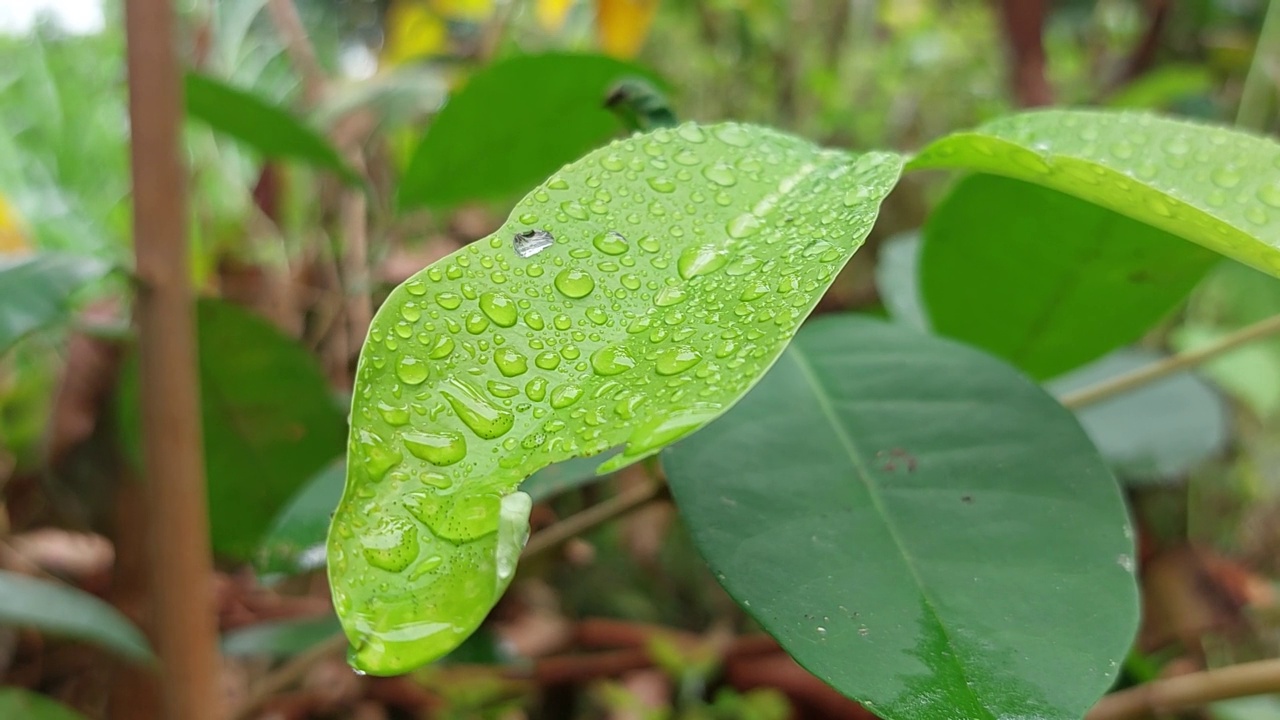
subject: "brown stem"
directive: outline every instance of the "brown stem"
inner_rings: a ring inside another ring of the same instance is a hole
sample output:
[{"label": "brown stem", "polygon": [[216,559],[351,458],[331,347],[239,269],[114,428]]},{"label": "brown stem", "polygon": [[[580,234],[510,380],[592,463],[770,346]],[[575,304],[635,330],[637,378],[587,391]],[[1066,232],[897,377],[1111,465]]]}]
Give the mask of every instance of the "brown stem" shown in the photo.
[{"label": "brown stem", "polygon": [[326,81],[324,72],[319,63],[313,46],[293,0],[268,0],[267,5],[272,21],[281,37],[291,61],[301,78],[303,86],[304,99],[308,107],[312,107],[323,97]]},{"label": "brown stem", "polygon": [[1165,714],[1197,707],[1219,700],[1280,692],[1280,659],[1271,659],[1198,672],[1151,682],[1108,695],[1098,702],[1084,720],[1133,720],[1156,714]]},{"label": "brown stem", "polygon": [[148,499],[146,519],[151,551],[153,637],[162,665],[162,707],[170,720],[213,720],[220,717],[216,633],[210,585],[212,574],[197,378],[197,358],[193,298],[186,244],[187,207],[181,136],[183,113],[180,64],[175,49],[175,17],[169,0],[127,0],[126,19],[135,251],[138,286],[135,309],[141,377],[146,379],[140,390],[144,478]]},{"label": "brown stem", "polygon": [[664,486],[651,480],[647,480],[602,502],[575,514],[535,534],[528,543],[523,553],[523,558],[529,558],[551,549],[574,537],[638,508],[657,498],[663,491]]},{"label": "brown stem", "polygon": [[1010,75],[1011,88],[1018,104],[1023,107],[1050,105],[1053,100],[1053,93],[1046,75],[1046,54],[1043,44],[1043,29],[1048,10],[1047,0],[998,0],[1000,12],[1011,62]]}]

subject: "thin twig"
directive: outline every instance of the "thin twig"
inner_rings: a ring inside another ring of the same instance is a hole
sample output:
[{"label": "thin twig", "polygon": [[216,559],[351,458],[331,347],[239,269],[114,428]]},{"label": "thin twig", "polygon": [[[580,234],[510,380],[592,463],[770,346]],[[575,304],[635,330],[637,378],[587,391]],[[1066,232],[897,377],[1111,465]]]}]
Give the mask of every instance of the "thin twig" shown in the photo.
[{"label": "thin twig", "polygon": [[1263,320],[1229,334],[1206,346],[1168,357],[1149,365],[1074,392],[1068,393],[1061,398],[1061,402],[1065,407],[1075,410],[1110,398],[1141,387],[1180,371],[1195,367],[1253,341],[1280,333],[1280,315]]},{"label": "thin twig", "polygon": [[1280,2],[1272,1],[1269,5],[1259,36],[1252,62],[1244,83],[1236,121],[1237,126],[1257,131],[1265,131],[1270,108],[1277,93],[1277,74],[1280,70]]},{"label": "thin twig", "polygon": [[660,496],[665,486],[652,480],[647,479],[641,483],[589,508],[568,517],[535,534],[525,548],[522,557],[526,559],[540,554],[561,544],[572,538],[637,509]]},{"label": "thin twig", "polygon": [[1270,659],[1188,674],[1147,683],[1105,696],[1088,713],[1085,720],[1134,720],[1158,713],[1162,714],[1194,708],[1214,701],[1280,692],[1280,659]]}]

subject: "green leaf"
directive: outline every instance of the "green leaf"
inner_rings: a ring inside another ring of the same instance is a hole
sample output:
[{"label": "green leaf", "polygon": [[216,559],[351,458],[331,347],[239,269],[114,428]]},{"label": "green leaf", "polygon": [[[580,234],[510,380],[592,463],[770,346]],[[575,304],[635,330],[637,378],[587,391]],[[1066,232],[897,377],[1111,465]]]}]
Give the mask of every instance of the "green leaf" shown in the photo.
[{"label": "green leaf", "polygon": [[221,642],[222,653],[231,656],[258,656],[287,657],[299,654],[331,637],[340,631],[340,625],[334,615],[326,615],[320,618],[294,619],[260,623],[225,634]]},{"label": "green leaf", "polygon": [[10,260],[0,259],[0,355],[25,335],[65,322],[72,313],[72,296],[83,286],[104,276],[109,269],[107,264],[93,258],[60,254],[45,253],[25,256]]},{"label": "green leaf", "polygon": [[0,688],[0,717],[9,718],[13,720],[83,720],[84,716],[45,696],[20,688],[11,687],[9,688]]},{"label": "green leaf", "polygon": [[478,72],[455,97],[451,98],[432,122],[414,154],[398,189],[398,204],[403,209],[417,206],[446,207],[468,201],[500,198],[528,190],[564,164],[597,147],[624,129],[624,121],[605,105],[611,91],[620,81],[635,78],[661,83],[646,69],[601,55],[556,53],[510,58]]},{"label": "green leaf", "polygon": [[720,415],[761,376],[870,230],[882,199],[898,179],[900,157],[882,152],[856,156],[822,149],[768,129],[732,124],[702,127],[691,124],[619,141],[566,167],[519,203],[496,233],[440,260],[393,291],[375,317],[356,372],[346,490],[330,531],[328,556],[335,606],[354,647],[352,662],[365,672],[394,675],[442,656],[476,628],[507,585],[527,532],[529,496],[514,492],[522,479],[544,466],[578,456],[595,455],[625,443],[627,448],[597,469],[605,473],[642,459]]},{"label": "green leaf", "polygon": [[135,661],[148,661],[153,657],[144,638],[131,622],[114,608],[95,597],[75,588],[0,570],[0,624],[34,627],[45,633],[94,643]]},{"label": "green leaf", "polygon": [[[1191,241],[1275,275],[1280,274],[1280,144],[1270,139],[1228,128],[1163,118],[1147,114],[1060,110],[1032,111],[999,119],[972,131],[953,134],[930,144],[908,164],[908,169],[961,168],[1016,178],[1064,192]],[[992,214],[1015,208],[988,208]]]},{"label": "green leaf", "polygon": [[889,317],[916,329],[928,331],[930,324],[920,292],[918,276],[922,240],[917,230],[887,238],[880,247],[875,270],[875,282],[877,291]]},{"label": "green leaf", "polygon": [[545,500],[574,488],[599,481],[600,477],[596,472],[597,467],[606,456],[572,458],[546,467],[536,472],[520,484],[520,491],[528,494],[535,503]]},{"label": "green leaf", "polygon": [[920,272],[921,289],[934,332],[971,343],[1007,360],[1038,379],[1052,377],[1075,368],[1140,338],[1145,331],[1171,311],[1220,258],[1215,254],[1157,228],[1055,190],[993,175],[975,175],[962,180],[932,214],[924,228]]},{"label": "green leaf", "polygon": [[186,110],[189,115],[204,122],[214,130],[234,138],[257,150],[267,157],[295,159],[334,172],[350,185],[360,185],[362,181],[359,175],[344,162],[329,142],[313,129],[282,108],[264,101],[256,96],[204,75],[189,72],[185,78]]},{"label": "green leaf", "polygon": [[725,588],[802,666],[887,720],[1028,718],[1078,720],[1114,679],[1136,629],[1138,613],[1131,532],[1119,487],[1068,410],[1008,366],[979,352],[896,324],[849,316],[821,318],[806,325],[769,375],[726,417],[663,453],[669,483],[695,542]]},{"label": "green leaf", "polygon": [[[324,374],[306,349],[262,319],[244,309],[222,301],[205,299],[198,302],[198,335],[203,434],[213,548],[220,554],[235,559],[251,559],[277,514],[304,483],[341,454],[343,427],[341,412],[332,404]],[[139,369],[135,355],[126,366],[121,383],[121,424],[126,444],[136,459],[140,456]]]},{"label": "green leaf", "polygon": [[345,481],[346,467],[345,458],[332,463],[317,473],[301,487],[275,517],[266,533],[255,557],[255,564],[261,573],[294,573],[311,571],[324,565],[325,553],[324,545],[332,511],[341,498]]},{"label": "green leaf", "polygon": [[[1080,422],[1098,449],[1121,477],[1131,485],[1172,480],[1222,450],[1229,438],[1230,416],[1226,405],[1214,389],[1189,371],[1162,379],[1110,399],[1090,405],[1076,412]],[[1130,349],[1119,351],[1046,384],[1046,388],[1060,397],[1159,361],[1163,356],[1151,351]]]}]

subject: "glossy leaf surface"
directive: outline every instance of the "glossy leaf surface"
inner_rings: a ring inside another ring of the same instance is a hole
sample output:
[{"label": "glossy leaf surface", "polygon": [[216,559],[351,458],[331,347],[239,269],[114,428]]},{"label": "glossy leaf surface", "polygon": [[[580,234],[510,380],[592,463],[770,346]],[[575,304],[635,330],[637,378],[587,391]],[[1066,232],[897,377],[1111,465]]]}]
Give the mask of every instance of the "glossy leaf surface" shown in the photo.
[{"label": "glossy leaf surface", "polygon": [[116,609],[94,596],[80,590],[54,582],[32,578],[7,571],[0,571],[0,623],[13,626],[32,627],[50,634],[94,643],[135,661],[149,661],[152,656],[145,639],[135,626]]},{"label": "glossy leaf surface", "polygon": [[1135,340],[1182,301],[1220,257],[1215,253],[1155,227],[1063,193],[1017,180],[991,175],[973,175],[962,180],[931,215],[924,229],[919,273],[922,293],[934,331],[979,347],[1005,359],[1036,378],[1050,378],[1080,366]]},{"label": "glossy leaf surface", "polygon": [[96,259],[60,254],[38,254],[0,259],[0,355],[26,334],[62,323],[68,320],[72,311],[71,301],[74,293],[86,284],[102,277],[109,269],[106,264]]},{"label": "glossy leaf surface", "polygon": [[[1142,114],[1063,110],[1044,110],[1003,117],[972,131],[953,134],[928,145],[907,166],[912,169],[957,168],[1008,176],[1064,192],[1176,235],[1275,275],[1280,274],[1280,142],[1232,129]],[[1017,212],[1016,208],[990,208],[990,212]]]},{"label": "glossy leaf surface", "polygon": [[419,206],[446,207],[468,201],[500,198],[527,191],[563,165],[598,147],[625,128],[621,120],[606,108],[606,98],[615,84],[632,76],[656,81],[650,72],[631,64],[600,55],[555,53],[511,58],[494,64],[477,73],[457,95],[451,98],[429,126],[411,160],[399,187],[398,204],[403,208]]},{"label": "glossy leaf surface", "polygon": [[900,157],[882,152],[858,156],[818,149],[804,141],[762,128],[728,124],[662,129],[612,144],[568,166],[520,202],[499,231],[433,264],[394,290],[377,314],[358,363],[346,490],[330,530],[329,567],[336,609],[353,644],[352,663],[367,672],[393,675],[446,654],[476,628],[508,583],[527,533],[528,495],[512,492],[526,476],[550,464],[627,445],[598,469],[604,473],[644,458],[717,417],[762,375],[868,232],[900,169]]},{"label": "glossy leaf surface", "polygon": [[895,324],[844,315],[809,322],[765,379],[722,419],[664,452],[663,461],[674,496],[699,549],[729,593],[807,669],[887,720],[1033,718],[1078,720],[1114,679],[1137,625],[1137,587],[1132,573],[1134,548],[1120,489],[1073,417],[1045,392],[1003,363],[972,349]]}]

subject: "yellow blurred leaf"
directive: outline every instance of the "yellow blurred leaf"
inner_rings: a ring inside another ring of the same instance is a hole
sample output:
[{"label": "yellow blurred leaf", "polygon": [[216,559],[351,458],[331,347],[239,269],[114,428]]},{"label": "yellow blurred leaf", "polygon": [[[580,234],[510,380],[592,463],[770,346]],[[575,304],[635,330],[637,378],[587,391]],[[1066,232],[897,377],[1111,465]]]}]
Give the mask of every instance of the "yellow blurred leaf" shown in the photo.
[{"label": "yellow blurred leaf", "polygon": [[382,65],[397,66],[418,58],[437,56],[447,50],[448,30],[444,20],[426,3],[414,0],[396,0],[389,9],[385,23],[386,39],[381,53]]},{"label": "yellow blurred leaf", "polygon": [[0,255],[11,255],[24,253],[30,250],[24,223],[16,211],[3,196],[0,196]]},{"label": "yellow blurred leaf", "polygon": [[543,29],[549,31],[558,31],[563,25],[570,9],[576,4],[576,0],[537,0],[535,8],[536,19]]},{"label": "yellow blurred leaf", "polygon": [[431,6],[438,16],[446,20],[478,22],[486,19],[492,15],[494,7],[494,0],[431,0]]},{"label": "yellow blurred leaf", "polygon": [[658,0],[596,0],[596,32],[599,45],[602,51],[614,57],[626,59],[633,58],[639,51],[647,36],[657,8]]}]

